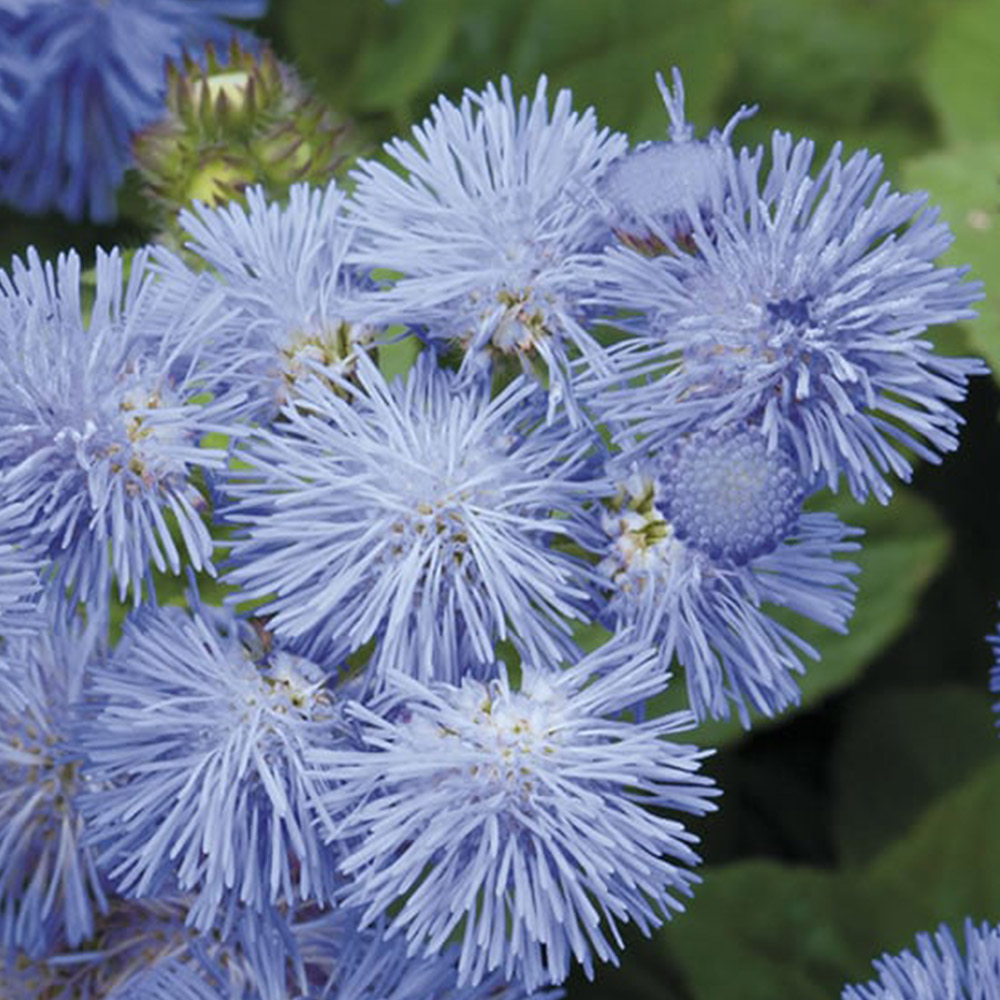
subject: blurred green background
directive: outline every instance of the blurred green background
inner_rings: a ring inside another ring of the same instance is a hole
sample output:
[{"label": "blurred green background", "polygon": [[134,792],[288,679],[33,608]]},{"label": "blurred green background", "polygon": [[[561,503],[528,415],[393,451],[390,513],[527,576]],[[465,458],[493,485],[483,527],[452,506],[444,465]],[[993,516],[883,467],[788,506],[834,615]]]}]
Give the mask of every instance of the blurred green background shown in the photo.
[{"label": "blurred green background", "polygon": [[[966,917],[1000,923],[1000,759],[987,686],[992,655],[985,639],[1000,616],[1000,519],[997,507],[1000,396],[994,381],[983,377],[970,393],[962,449],[938,467],[923,467],[887,509],[832,500],[845,519],[867,529],[857,615],[848,638],[807,632],[824,654],[804,678],[802,708],[746,734],[732,726],[706,726],[695,739],[721,748],[707,766],[725,790],[719,813],[696,825],[703,838],[704,881],[685,913],[648,942],[633,934],[619,970],[601,967],[594,983],[573,979],[570,998],[636,997],[687,1000],[809,1000],[839,996],[843,983],[869,978],[872,957],[910,945],[915,932]],[[571,87],[578,107],[593,104],[603,122],[641,139],[665,138],[667,119],[652,76],[677,64],[685,76],[689,116],[701,131],[724,124],[741,103],[758,103],[761,111],[737,130],[737,142],[761,143],[775,127],[815,138],[822,156],[837,142],[882,152],[893,184],[929,190],[957,235],[948,261],[968,263],[989,289],[979,321],[933,334],[942,352],[982,354],[1000,370],[1000,0],[400,0],[271,0],[271,11],[257,28],[335,107],[355,120],[359,142],[374,156],[380,143],[420,119],[439,92],[455,97],[507,72],[522,92],[546,72],[553,88]],[[4,262],[33,242],[46,255],[74,245],[88,256],[96,244],[136,243],[144,234],[126,219],[114,227],[71,226],[57,217],[27,218],[0,208],[0,257]]]}]

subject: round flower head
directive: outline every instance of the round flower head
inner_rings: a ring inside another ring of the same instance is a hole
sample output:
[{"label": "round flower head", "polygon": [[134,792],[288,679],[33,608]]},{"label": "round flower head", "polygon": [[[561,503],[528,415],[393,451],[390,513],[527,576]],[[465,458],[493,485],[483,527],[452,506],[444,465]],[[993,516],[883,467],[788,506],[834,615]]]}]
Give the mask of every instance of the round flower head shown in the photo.
[{"label": "round flower head", "polygon": [[294,637],[316,634],[332,642],[331,657],[350,653],[377,637],[373,668],[456,679],[458,664],[488,666],[494,658],[494,641],[509,637],[528,654],[557,660],[572,647],[566,617],[578,617],[588,595],[579,585],[583,564],[552,546],[554,540],[573,536],[580,506],[594,486],[588,475],[598,438],[586,430],[568,430],[564,421],[543,425],[544,401],[532,382],[520,377],[493,400],[483,382],[463,385],[425,353],[404,380],[387,384],[367,355],[358,358],[356,391],[348,399],[318,381],[301,385],[296,404],[283,410],[283,421],[251,434],[238,452],[239,466],[230,470],[228,489],[236,501],[227,516],[243,528],[234,536],[228,580],[243,588],[233,599],[272,598],[259,608],[276,634]]},{"label": "round flower head", "polygon": [[161,571],[181,572],[181,557],[166,520],[173,517],[181,534],[188,562],[197,570],[209,569],[213,543],[198,514],[204,500],[190,479],[196,467],[222,467],[226,453],[198,446],[203,432],[227,428],[223,403],[202,405],[194,400],[207,386],[197,371],[197,343],[225,318],[218,298],[183,307],[165,304],[148,271],[145,251],[134,255],[128,280],[123,282],[123,260],[117,251],[97,256],[96,297],[86,324],[80,302],[80,260],[74,253],[60,257],[53,268],[30,250],[27,265],[15,258],[11,275],[0,271],[0,502],[25,512],[31,521],[23,534],[54,560],[61,583],[76,588],[81,601],[105,596],[112,570],[123,598],[131,586],[136,604],[151,562]]},{"label": "round flower head", "polygon": [[917,935],[917,955],[907,949],[897,955],[886,954],[873,962],[878,978],[866,984],[845,986],[841,1000],[993,1000],[1000,995],[1000,929],[986,924],[977,927],[968,918],[965,923],[965,951],[963,955],[949,928],[943,924],[934,935],[923,933]]},{"label": "round flower head", "polygon": [[656,81],[670,118],[669,141],[646,142],[611,163],[600,181],[598,190],[605,204],[605,212],[615,233],[625,243],[640,251],[658,252],[667,249],[655,234],[664,228],[676,244],[691,237],[693,225],[689,217],[692,212],[698,212],[708,227],[712,212],[720,206],[725,190],[725,159],[723,153],[737,124],[754,113],[754,109],[743,107],[732,117],[722,132],[713,129],[705,140],[695,140],[693,126],[685,120],[683,83],[679,70],[673,69],[673,93],[668,87],[661,73],[656,73]]},{"label": "round flower head", "polygon": [[405,175],[373,161],[363,161],[354,174],[357,184],[355,217],[359,228],[358,261],[370,267],[391,269],[402,275],[393,287],[372,299],[371,310],[385,321],[421,325],[428,338],[455,342],[464,349],[463,370],[476,372],[487,360],[514,356],[528,374],[543,366],[550,382],[550,413],[563,401],[575,420],[571,366],[577,356],[601,368],[602,350],[582,325],[587,317],[580,301],[589,288],[576,277],[575,258],[602,246],[611,235],[596,209],[595,184],[609,162],[625,150],[626,137],[598,128],[592,109],[580,115],[572,110],[570,92],[560,91],[550,115],[544,76],[531,99],[515,101],[508,78],[478,94],[467,91],[458,107],[441,97],[428,120],[413,128],[414,142],[392,140],[385,148]]},{"label": "round flower head", "polygon": [[213,359],[233,388],[246,396],[245,414],[255,420],[270,421],[304,375],[342,376],[352,371],[357,355],[374,336],[376,329],[363,321],[364,307],[357,302],[362,283],[357,272],[344,263],[354,230],[343,218],[344,195],[332,181],[324,191],[293,185],[287,204],[270,203],[261,187],[246,192],[247,209],[236,201],[218,209],[201,205],[180,215],[181,225],[193,239],[186,246],[213,270],[214,278],[192,276],[178,258],[161,250],[159,261],[167,282],[176,284],[180,295],[199,295],[220,285],[225,289],[227,302],[233,311],[231,322],[212,346]]},{"label": "round flower head", "polygon": [[135,132],[164,112],[165,60],[179,57],[186,45],[201,46],[207,41],[223,41],[229,31],[221,17],[253,17],[263,13],[264,0],[23,0],[0,11],[0,198],[32,213],[53,208],[76,220],[86,214],[101,222],[115,215],[115,194],[130,160],[130,145]]},{"label": "round flower head", "polygon": [[459,686],[393,675],[384,696],[370,706],[348,706],[358,721],[361,749],[315,750],[311,758],[333,786],[324,798],[331,837],[349,846],[342,870],[354,880],[345,901],[364,906],[366,924],[389,915],[389,933],[405,934],[411,955],[434,956],[454,937],[461,939],[458,985],[477,985],[494,969],[522,980],[528,990],[565,980],[574,957],[592,977],[594,960],[617,961],[620,924],[633,921],[647,935],[677,908],[698,878],[688,869],[697,863],[693,836],[664,811],[701,814],[712,808],[712,782],[696,773],[705,753],[669,739],[694,724],[687,711],[643,722],[622,715],[662,689],[667,681],[648,647],[613,642],[561,672],[524,663],[520,688],[512,688],[504,670],[491,682],[464,678]]},{"label": "round flower head", "polygon": [[627,324],[632,334],[611,351],[630,384],[607,387],[595,404],[602,418],[628,424],[628,434],[642,433],[647,448],[661,446],[692,426],[755,424],[768,436],[769,445],[790,447],[806,476],[835,489],[842,475],[858,500],[872,492],[883,502],[892,494],[886,472],[908,479],[912,469],[900,446],[932,461],[955,446],[960,418],[950,405],[964,397],[968,376],[985,371],[978,360],[937,356],[922,335],[928,326],[971,317],[970,303],[980,296],[980,284],[963,281],[963,269],[934,267],[933,262],[952,242],[949,230],[925,204],[925,195],[895,193],[881,178],[882,161],[863,150],[842,163],[838,146],[814,178],[810,173],[814,144],[775,134],[770,173],[761,181],[762,151],[736,153],[723,148],[728,193],[725,211],[713,213],[710,228],[696,215],[692,220],[695,253],[676,252],[649,258],[622,247],[608,252],[602,264],[604,295],[610,308],[641,312]]},{"label": "round flower head", "polygon": [[819,655],[791,631],[771,618],[761,604],[783,606],[842,633],[853,610],[853,565],[837,560],[834,555],[859,547],[846,539],[856,533],[829,513],[802,513],[803,485],[792,459],[782,451],[770,451],[763,436],[749,428],[722,432],[702,431],[680,439],[669,454],[642,463],[614,460],[607,469],[608,483],[603,512],[598,514],[604,534],[600,570],[604,576],[608,600],[604,618],[613,627],[634,626],[658,645],[665,668],[675,655],[685,669],[690,704],[698,719],[728,717],[733,706],[749,726],[749,706],[769,716],[799,699],[794,674],[803,672],[799,654]]},{"label": "round flower head", "polygon": [[107,666],[93,671],[91,690],[97,708],[80,727],[79,743],[86,754],[94,788],[80,800],[92,842],[101,849],[99,862],[119,891],[128,896],[150,896],[173,884],[195,894],[188,922],[207,931],[225,905],[238,902],[259,913],[269,904],[306,898],[329,903],[334,888],[334,864],[314,829],[307,801],[316,793],[302,762],[306,747],[332,744],[332,707],[323,672],[313,663],[259,639],[249,624],[197,604],[192,615],[176,608],[140,609],[126,622],[124,636]]},{"label": "round flower head", "polygon": [[90,657],[97,656],[101,619],[84,626],[47,601],[45,608],[46,627],[32,636],[7,639],[1,648],[4,665],[0,685],[9,684],[16,698],[0,698],[0,955],[9,948],[39,958],[63,940],[74,948],[94,932],[94,907],[105,908],[106,902],[89,847],[83,846],[83,823],[76,799],[81,789],[80,756],[71,732]]}]

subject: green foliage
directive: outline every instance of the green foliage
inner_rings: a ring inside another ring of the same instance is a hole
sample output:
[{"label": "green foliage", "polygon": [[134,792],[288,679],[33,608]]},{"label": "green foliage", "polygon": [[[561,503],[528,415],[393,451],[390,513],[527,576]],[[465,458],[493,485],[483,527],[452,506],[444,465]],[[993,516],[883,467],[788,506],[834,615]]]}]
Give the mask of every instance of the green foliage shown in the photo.
[{"label": "green foliage", "polygon": [[980,765],[996,757],[997,745],[987,693],[949,684],[911,690],[891,688],[851,701],[832,766],[835,785],[834,833],[840,857],[847,864],[864,864],[906,832],[923,810],[971,775]]},{"label": "green foliage", "polygon": [[925,61],[926,92],[947,142],[955,144],[1000,138],[1000,60],[997,55],[1000,32],[1000,6],[993,0],[957,0],[949,5],[947,16],[941,18],[927,49]]},{"label": "green foliage", "polygon": [[986,299],[979,307],[979,318],[963,324],[971,347],[986,358],[996,379],[1000,379],[1000,290],[996,280],[1000,271],[1000,129],[1000,111],[992,139],[925,155],[908,163],[904,171],[906,186],[929,190],[955,234],[955,243],[945,256],[944,262],[959,265],[970,265],[973,277],[986,281]]}]

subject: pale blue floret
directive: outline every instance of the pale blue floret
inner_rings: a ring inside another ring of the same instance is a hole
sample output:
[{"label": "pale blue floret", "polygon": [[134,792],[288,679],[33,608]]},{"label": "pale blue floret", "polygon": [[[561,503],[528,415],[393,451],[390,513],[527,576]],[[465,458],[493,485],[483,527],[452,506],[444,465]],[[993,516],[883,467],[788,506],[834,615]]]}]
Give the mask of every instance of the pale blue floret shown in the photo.
[{"label": "pale blue floret", "polygon": [[[151,565],[162,571],[180,572],[184,558],[195,570],[210,570],[213,542],[200,516],[206,502],[192,480],[194,469],[224,466],[225,452],[199,446],[206,431],[228,431],[232,403],[201,401],[200,395],[210,387],[198,370],[200,345],[225,318],[219,296],[181,307],[163,300],[160,287],[151,279],[144,250],[134,256],[127,279],[119,252],[97,254],[95,298],[85,321],[81,302],[80,261],[74,252],[59,258],[54,267],[29,250],[27,265],[15,258],[11,273],[0,271],[0,503],[21,512],[24,542],[41,549],[63,585],[74,587],[80,600],[105,600],[112,572],[123,600],[130,587],[136,604]],[[182,543],[177,545],[166,520],[174,518]]]},{"label": "pale blue floret", "polygon": [[[96,910],[105,910],[107,903],[91,848],[85,844],[83,818],[76,799],[86,783],[80,769],[81,757],[73,738],[73,728],[90,661],[100,653],[103,622],[98,617],[86,626],[48,600],[45,605],[46,626],[34,635],[10,638],[3,642],[0,681],[0,968],[5,952],[20,951],[38,959],[62,941],[75,948],[93,934]],[[2,687],[10,685],[14,698],[2,698]]]},{"label": "pale blue floret", "polygon": [[795,676],[803,671],[801,655],[818,656],[815,650],[769,614],[764,605],[784,607],[842,633],[853,611],[855,566],[835,557],[859,547],[851,538],[859,533],[828,513],[802,513],[803,485],[793,461],[783,451],[770,451],[761,433],[747,429],[716,433],[707,430],[678,440],[671,451],[641,462],[617,458],[608,466],[606,496],[600,519],[605,539],[599,568],[605,577],[607,604],[603,620],[616,629],[631,625],[657,645],[665,670],[674,656],[685,670],[690,704],[698,719],[728,717],[733,708],[748,727],[750,708],[770,716],[799,700]]},{"label": "pale blue floret", "polygon": [[0,198],[27,212],[55,209],[76,220],[86,215],[100,222],[114,217],[116,192],[130,161],[130,144],[136,132],[163,114],[166,88],[165,61],[179,58],[186,45],[200,49],[207,41],[224,42],[232,30],[223,17],[255,17],[264,12],[263,0],[6,0],[0,6]]},{"label": "pale blue floret", "polygon": [[242,467],[230,470],[227,490],[236,502],[226,514],[237,526],[227,580],[242,588],[233,600],[271,598],[259,608],[277,634],[295,637],[318,633],[338,646],[330,655],[345,655],[378,638],[371,669],[378,677],[391,668],[424,677],[458,678],[460,669],[483,669],[493,662],[495,641],[509,637],[526,654],[556,663],[573,648],[567,619],[581,618],[589,597],[585,564],[554,547],[554,541],[575,537],[581,522],[580,509],[595,487],[591,469],[600,438],[584,429],[570,430],[564,420],[544,425],[545,399],[532,380],[519,378],[493,400],[483,383],[463,384],[425,353],[406,378],[388,384],[365,354],[358,358],[356,386],[342,385],[342,394],[318,381],[301,385],[296,406],[286,406],[281,423],[252,433],[237,453]]},{"label": "pale blue floret", "polygon": [[756,108],[741,107],[721,132],[714,128],[704,140],[695,139],[694,127],[685,119],[683,82],[679,70],[674,68],[672,92],[658,72],[656,80],[670,119],[669,141],[646,141],[612,162],[597,186],[606,216],[619,238],[639,249],[664,249],[657,241],[657,233],[665,230],[676,243],[692,234],[693,226],[690,216],[696,212],[710,228],[713,211],[720,209],[727,189],[724,150],[729,146],[734,128],[755,112]]},{"label": "pale blue floret", "polygon": [[365,306],[359,295],[369,284],[345,260],[353,239],[353,225],[342,216],[345,196],[332,181],[323,191],[294,184],[285,204],[270,201],[258,186],[246,192],[247,207],[235,202],[214,209],[200,204],[180,213],[179,222],[190,238],[186,247],[210,268],[209,274],[193,275],[177,256],[158,250],[158,264],[167,283],[181,296],[196,297],[223,287],[232,315],[226,329],[217,332],[211,347],[213,368],[231,389],[246,396],[240,414],[254,420],[270,421],[306,374],[343,377],[353,369],[357,352],[366,348],[378,331],[365,321]]},{"label": "pale blue floret", "polygon": [[362,161],[354,174],[357,185],[354,217],[359,229],[358,263],[399,273],[398,281],[371,300],[372,315],[382,321],[414,325],[431,341],[458,344],[464,353],[463,372],[476,372],[493,360],[512,357],[530,375],[541,365],[548,371],[551,413],[564,404],[575,421],[579,415],[572,386],[575,360],[604,369],[603,351],[586,328],[588,314],[581,304],[591,287],[578,278],[576,259],[602,247],[611,235],[600,214],[594,186],[609,162],[625,151],[627,137],[598,128],[593,110],[574,112],[569,91],[560,91],[550,112],[544,76],[532,97],[515,100],[508,78],[478,94],[467,90],[458,107],[441,97],[427,120],[413,128],[413,141],[393,140],[384,148],[404,173],[374,161]]},{"label": "pale blue floret", "polygon": [[494,970],[522,980],[528,990],[565,980],[574,959],[592,977],[595,960],[617,962],[621,924],[632,922],[647,935],[678,909],[697,881],[695,839],[675,816],[678,812],[699,815],[713,808],[714,787],[698,770],[705,752],[672,739],[695,721],[687,711],[640,722],[622,715],[662,690],[668,680],[648,646],[614,642],[559,672],[550,664],[523,663],[520,686],[512,686],[504,669],[489,682],[464,678],[458,686],[393,675],[384,696],[367,707],[354,703],[347,710],[359,724],[360,749],[313,752],[319,776],[333,785],[324,799],[329,837],[349,845],[342,870],[354,880],[345,900],[365,907],[364,924],[388,917],[390,933],[405,936],[411,956],[434,956],[453,939],[461,940],[458,984],[477,985]]},{"label": "pale blue floret", "polygon": [[608,387],[595,405],[602,418],[627,424],[653,447],[696,425],[716,428],[750,422],[760,427],[771,445],[791,448],[807,478],[835,489],[842,477],[859,500],[872,493],[883,502],[892,494],[888,474],[907,480],[913,470],[904,448],[932,462],[956,446],[961,418],[952,406],[964,398],[968,377],[986,370],[980,360],[939,356],[925,335],[926,327],[972,317],[971,303],[982,295],[980,283],[964,281],[964,268],[935,267],[933,261],[951,244],[952,235],[922,194],[899,194],[881,179],[882,160],[862,150],[843,162],[839,145],[814,177],[811,173],[814,143],[775,134],[770,171],[762,175],[763,152],[723,150],[728,191],[725,211],[713,213],[710,226],[693,218],[693,253],[676,249],[650,258],[623,247],[607,251],[599,280],[608,306],[641,313],[625,324],[630,335],[613,352],[620,371],[639,382]]},{"label": "pale blue floret", "polygon": [[262,913],[269,905],[308,899],[324,905],[332,900],[335,884],[334,863],[315,830],[308,804],[317,791],[303,764],[306,748],[332,745],[334,708],[324,672],[314,663],[260,640],[248,623],[198,604],[192,614],[177,608],[141,609],[126,622],[124,635],[108,665],[94,669],[90,692],[97,708],[80,727],[78,741],[85,754],[93,788],[80,800],[102,868],[121,894],[133,897],[154,896],[175,885],[194,896],[188,921],[204,932],[234,903]]},{"label": "pale blue floret", "polygon": [[865,984],[849,985],[844,988],[840,1000],[995,1000],[1000,994],[1000,929],[985,923],[977,927],[968,917],[965,922],[965,948],[963,953],[948,926],[943,923],[934,934],[920,933],[916,939],[916,953],[908,949],[894,955],[885,954],[873,963],[879,978]]}]

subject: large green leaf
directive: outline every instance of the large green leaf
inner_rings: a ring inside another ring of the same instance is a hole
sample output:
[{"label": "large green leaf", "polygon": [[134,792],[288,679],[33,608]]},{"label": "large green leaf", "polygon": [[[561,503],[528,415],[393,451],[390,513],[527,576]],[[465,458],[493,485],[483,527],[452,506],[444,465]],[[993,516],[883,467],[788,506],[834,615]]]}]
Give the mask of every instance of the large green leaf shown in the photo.
[{"label": "large green leaf", "polygon": [[[949,548],[949,533],[932,508],[913,493],[900,489],[886,508],[873,503],[862,506],[842,496],[823,506],[833,506],[846,523],[864,528],[863,547],[852,559],[861,569],[855,612],[848,635],[839,635],[805,620],[782,615],[784,621],[819,651],[821,658],[816,662],[808,661],[805,675],[800,679],[801,701],[798,711],[815,705],[829,695],[850,685],[882,650],[899,635],[909,621],[921,591],[941,566]],[[735,742],[746,734],[737,720],[704,723],[697,731],[697,741],[705,745],[719,746]],[[664,706],[679,707],[684,703],[683,685],[679,682],[673,685]],[[781,722],[786,716],[773,718],[758,717],[754,721],[755,730]]]},{"label": "large green leaf", "polygon": [[289,0],[284,6],[284,27],[298,66],[339,110],[354,113],[394,111],[404,115],[406,104],[429,85],[458,33],[462,6],[460,0],[431,0],[393,5],[367,0]]},{"label": "large green leaf", "polygon": [[980,766],[997,755],[997,739],[993,724],[988,693],[953,684],[911,690],[891,688],[858,699],[847,711],[833,765],[836,801],[834,828],[841,860],[854,864],[865,863],[911,827],[919,815],[941,795],[956,787]]},{"label": "large green leaf", "polygon": [[[876,859],[867,875],[873,892],[890,896],[909,891],[914,895],[911,913],[899,932],[902,939],[920,929],[933,929],[941,920],[956,924],[967,916],[996,923],[1000,916],[1000,866],[996,861],[997,844],[1000,839],[1000,753],[978,770],[973,776],[941,798],[921,816],[905,839],[895,843]],[[897,948],[898,941],[887,941],[886,947]]]},{"label": "large green leaf", "polygon": [[979,141],[1000,138],[1000,6],[993,0],[953,0],[945,17],[940,19],[927,49],[924,79],[925,90],[947,139],[952,142]]},{"label": "large green leaf", "polygon": [[555,85],[573,88],[577,106],[594,105],[604,123],[630,131],[633,139],[666,138],[668,119],[653,79],[658,69],[668,77],[674,64],[684,72],[689,117],[703,129],[715,124],[712,111],[724,87],[733,62],[731,3],[725,0],[636,0],[626,5],[614,0],[592,0],[584,5],[572,0],[541,0],[531,5],[511,55],[511,72],[525,85],[542,72],[548,73]]},{"label": "large green leaf", "polygon": [[983,354],[993,369],[994,378],[1000,379],[1000,235],[1000,111],[997,111],[998,127],[994,130],[997,140],[967,145],[924,156],[905,165],[903,175],[907,186],[929,190],[955,234],[955,244],[945,255],[943,263],[972,266],[972,276],[985,281],[987,297],[979,306],[979,318],[962,325],[968,332],[973,349]]},{"label": "large green leaf", "polygon": [[877,953],[878,943],[892,927],[900,906],[898,898],[887,893],[877,897],[866,893],[863,877],[786,866],[773,861],[756,861],[704,870],[704,880],[685,912],[658,934],[660,943],[682,975],[694,1000],[828,1000],[839,995],[844,984],[870,977],[870,959]]}]

